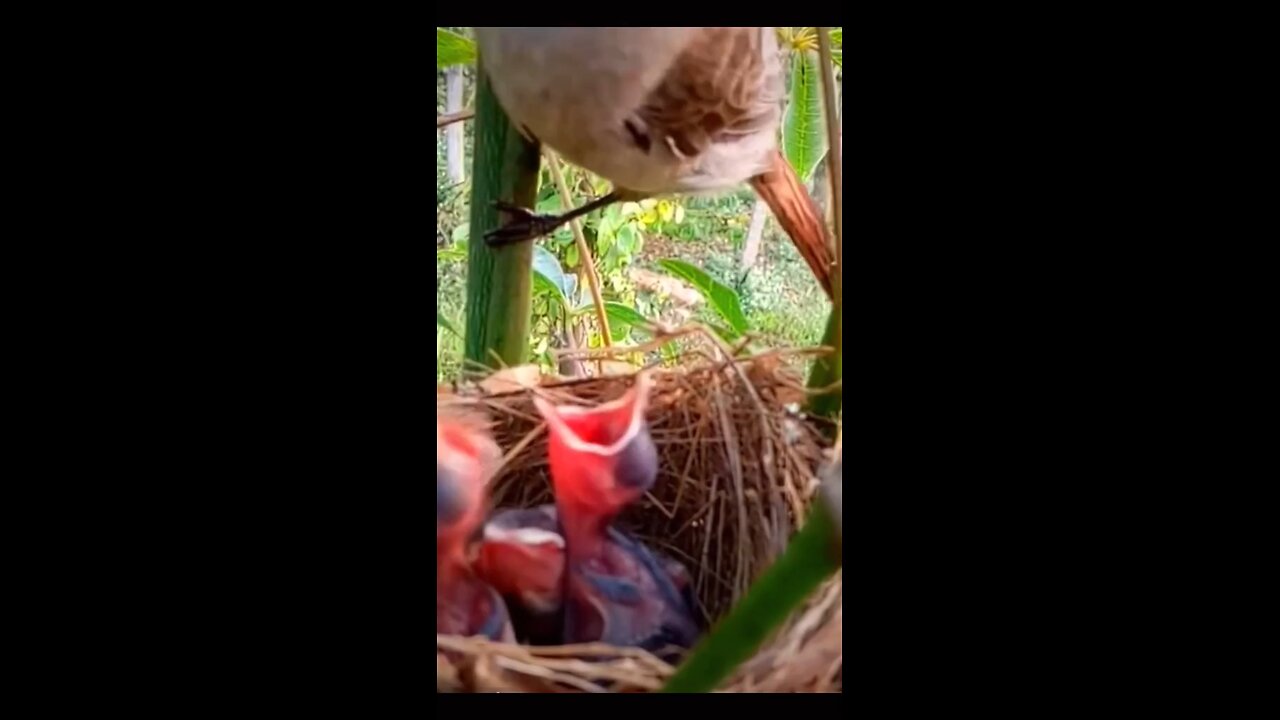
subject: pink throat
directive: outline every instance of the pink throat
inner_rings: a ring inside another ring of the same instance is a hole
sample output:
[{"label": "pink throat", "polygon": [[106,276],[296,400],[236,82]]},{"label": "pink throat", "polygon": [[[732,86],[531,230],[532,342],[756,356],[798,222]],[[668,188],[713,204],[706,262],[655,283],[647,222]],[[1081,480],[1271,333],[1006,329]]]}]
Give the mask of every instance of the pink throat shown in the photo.
[{"label": "pink throat", "polygon": [[557,509],[566,544],[566,554],[575,560],[597,557],[603,552],[607,529],[618,513],[604,513],[584,506],[578,503],[570,503],[560,499],[557,503]]}]

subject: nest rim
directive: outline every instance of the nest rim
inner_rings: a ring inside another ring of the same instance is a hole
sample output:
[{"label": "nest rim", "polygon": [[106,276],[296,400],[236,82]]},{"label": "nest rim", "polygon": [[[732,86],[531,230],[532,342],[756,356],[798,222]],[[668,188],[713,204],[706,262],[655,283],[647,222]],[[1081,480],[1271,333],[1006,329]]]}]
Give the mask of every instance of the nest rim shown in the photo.
[{"label": "nest rim", "polygon": [[[645,368],[629,374],[577,379],[539,379],[536,385],[495,392],[474,387],[437,396],[437,407],[486,415],[500,446],[506,448],[491,487],[491,507],[529,507],[549,501],[549,482],[545,476],[545,427],[532,398],[559,403],[597,404],[617,399],[637,381],[652,385],[646,415],[667,470],[644,503],[624,514],[624,528],[684,563],[693,577],[704,633],[741,597],[762,568],[777,557],[817,496],[819,467],[834,443],[796,413],[795,390],[804,388],[781,363],[768,361],[759,357],[673,368]],[[655,692],[674,672],[674,666],[655,654],[636,648],[596,644],[532,646],[437,634],[437,692]],[[838,573],[718,691],[725,692],[842,692],[842,573]],[[665,541],[696,529],[700,515],[719,534],[718,550],[731,545],[738,551],[710,558],[711,527],[686,539],[683,547]],[[702,488],[687,484],[691,470],[712,468]],[[712,585],[708,572],[729,572]],[[663,535],[679,517],[679,532]],[[683,463],[679,478],[671,463]],[[689,551],[701,544],[700,555]]]}]

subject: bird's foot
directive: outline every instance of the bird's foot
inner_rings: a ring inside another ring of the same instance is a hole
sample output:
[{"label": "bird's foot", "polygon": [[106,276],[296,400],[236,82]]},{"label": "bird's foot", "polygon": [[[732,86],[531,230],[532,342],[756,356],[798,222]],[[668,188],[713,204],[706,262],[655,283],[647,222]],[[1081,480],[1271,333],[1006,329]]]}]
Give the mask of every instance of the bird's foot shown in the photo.
[{"label": "bird's foot", "polygon": [[564,222],[560,216],[535,214],[527,209],[504,201],[495,201],[493,206],[511,216],[506,224],[488,233],[483,237],[489,247],[499,247],[532,240],[551,233]]}]

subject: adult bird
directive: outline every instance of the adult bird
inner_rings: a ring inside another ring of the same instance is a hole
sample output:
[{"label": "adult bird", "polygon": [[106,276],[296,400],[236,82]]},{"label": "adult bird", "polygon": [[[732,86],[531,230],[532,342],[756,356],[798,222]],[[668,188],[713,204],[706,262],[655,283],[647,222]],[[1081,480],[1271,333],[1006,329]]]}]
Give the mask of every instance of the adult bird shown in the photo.
[{"label": "adult bird", "polygon": [[506,606],[500,595],[474,572],[468,557],[468,545],[483,521],[485,513],[485,488],[500,455],[496,445],[482,430],[462,422],[453,422],[437,419],[437,548],[437,591],[436,630],[438,634],[478,636],[501,641],[514,641],[514,635]]},{"label": "adult bird", "polygon": [[720,192],[748,181],[769,206],[828,295],[832,296],[833,251],[821,212],[776,145],[785,86],[774,27],[476,27],[481,64],[494,93],[513,124],[530,138],[548,144],[566,159],[613,182],[611,193],[559,216],[536,215],[513,205],[501,204],[513,220],[485,237],[492,246],[531,240],[572,219],[612,203],[664,194]]},{"label": "adult bird", "polygon": [[686,583],[682,589],[673,579],[682,575],[633,538],[611,527],[620,511],[640,498],[656,482],[658,457],[644,417],[651,383],[650,374],[642,372],[631,389],[617,400],[592,408],[553,405],[536,396],[533,401],[548,426],[548,456],[559,524],[565,543],[564,621],[563,638],[566,643],[595,642],[657,650],[666,646],[691,647],[699,632]]}]

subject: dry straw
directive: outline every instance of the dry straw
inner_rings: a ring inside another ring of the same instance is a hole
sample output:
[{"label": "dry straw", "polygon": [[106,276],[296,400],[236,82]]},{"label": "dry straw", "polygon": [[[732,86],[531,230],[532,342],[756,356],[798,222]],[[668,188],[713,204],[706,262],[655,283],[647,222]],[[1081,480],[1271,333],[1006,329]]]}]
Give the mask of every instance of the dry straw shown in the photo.
[{"label": "dry straw", "polygon": [[[805,398],[803,383],[786,367],[788,356],[816,351],[772,351],[750,358],[727,361],[729,347],[712,340],[713,351],[679,370],[652,370],[653,387],[647,417],[661,461],[661,473],[651,493],[618,520],[641,539],[683,561],[692,574],[703,620],[713,622],[730,608],[782,549],[808,510],[818,488],[817,472],[831,445],[818,423],[797,411]],[[589,692],[643,692],[657,690],[673,671],[672,665],[644,651],[599,645],[532,647],[437,635],[437,691],[445,692],[540,691]],[[546,458],[546,429],[531,400],[533,392],[555,403],[595,404],[618,398],[633,383],[633,375],[546,382],[535,387],[496,393],[475,388],[437,394],[438,413],[484,414],[506,456],[490,490],[494,506],[526,507],[552,501]],[[731,692],[842,691],[842,574],[837,574],[722,689]],[[623,348],[604,352],[619,355],[636,349]]]}]

